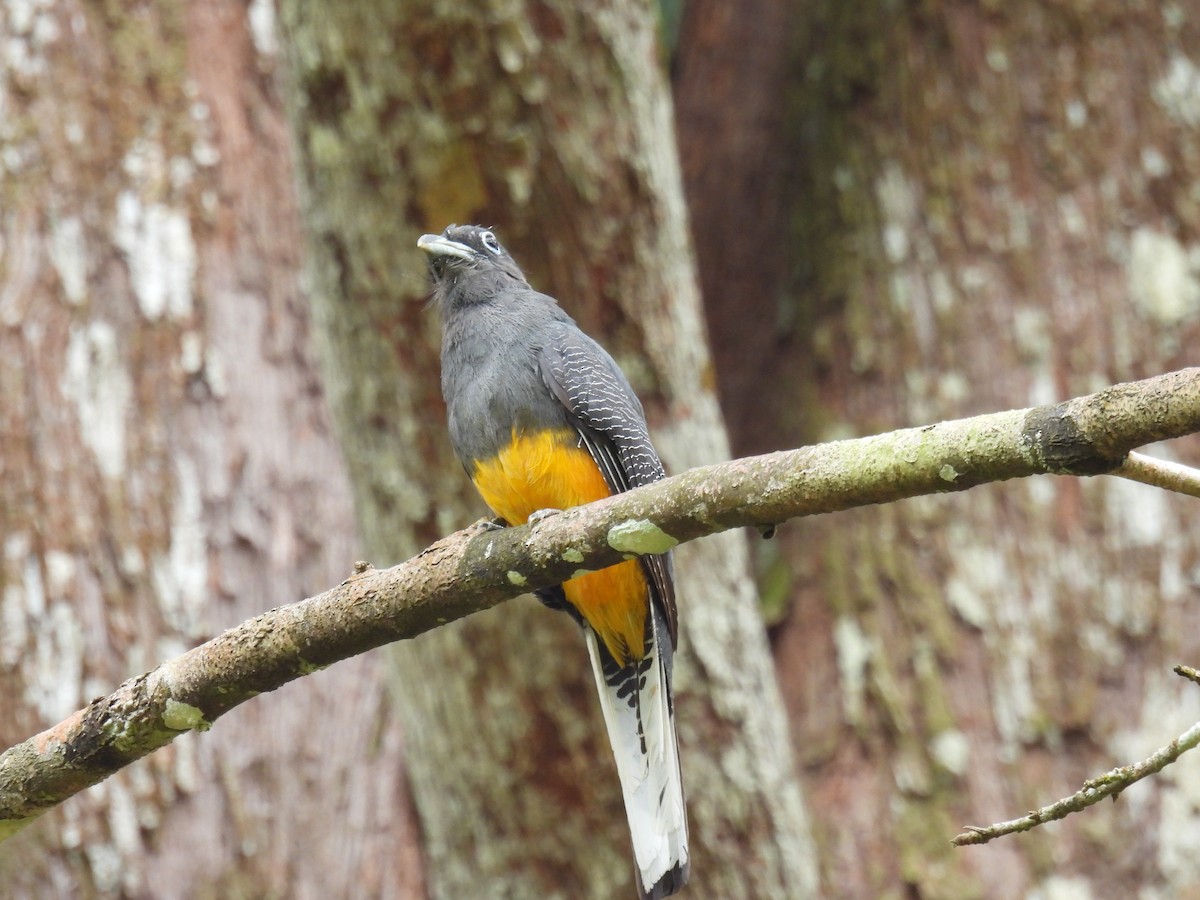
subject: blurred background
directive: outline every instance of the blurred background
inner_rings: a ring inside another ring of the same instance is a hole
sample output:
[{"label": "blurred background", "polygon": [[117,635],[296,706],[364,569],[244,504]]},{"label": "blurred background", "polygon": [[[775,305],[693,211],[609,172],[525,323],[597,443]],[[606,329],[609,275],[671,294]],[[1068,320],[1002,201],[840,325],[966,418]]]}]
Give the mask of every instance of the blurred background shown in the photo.
[{"label": "blurred background", "polygon": [[[530,277],[612,350],[642,397],[668,469],[1060,399],[1195,363],[1200,342],[1200,11],[1194,2],[1063,0],[992,2],[509,0],[326,3],[313,0],[4,0],[0,27],[0,748],[27,738],[117,685],[252,615],[338,584],[359,558],[389,566],[484,513],[449,448],[438,384],[438,331],[415,238],[453,222],[493,225]],[[733,533],[682,547],[677,705],[691,822],[694,898],[1200,898],[1200,761],[1186,757],[1154,780],[1065,822],[979,848],[952,849],[959,826],[1008,818],[1076,790],[1083,780],[1153,752],[1200,718],[1200,692],[1169,669],[1200,662],[1196,503],[1112,479],[1037,478],[787,524],[770,543]],[[345,662],[248,704],[56,809],[0,848],[0,895],[21,898],[600,898],[633,896],[626,825],[580,637],[570,621],[526,597],[405,644]],[[1196,465],[1200,444],[1191,439],[1155,451]]]}]

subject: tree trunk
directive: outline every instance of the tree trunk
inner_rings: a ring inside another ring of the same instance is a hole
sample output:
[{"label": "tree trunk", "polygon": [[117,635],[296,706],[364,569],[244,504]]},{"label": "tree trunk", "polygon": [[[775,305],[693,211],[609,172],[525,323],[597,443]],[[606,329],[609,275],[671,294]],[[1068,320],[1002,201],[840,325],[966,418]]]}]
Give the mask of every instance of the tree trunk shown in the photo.
[{"label": "tree trunk", "polygon": [[[679,65],[680,127],[701,260],[785,255],[785,272],[770,260],[731,290],[730,268],[702,267],[710,322],[746,317],[760,326],[728,333],[721,372],[740,450],[808,442],[1051,400],[1194,362],[1200,331],[1200,207],[1190,186],[1200,182],[1195,90],[1200,29],[1178,6],[1107,4],[916,5],[815,3],[758,48],[756,72],[779,72],[770,100],[751,90],[714,125],[688,104],[703,84],[755,77],[738,67],[747,35],[720,27],[721,3],[689,3]],[[962,851],[948,844],[961,825],[1005,819],[1076,790],[1084,779],[1148,754],[1200,718],[1200,696],[1169,669],[1200,657],[1193,607],[1200,543],[1188,525],[1189,501],[1114,480],[1040,479],[843,515],[783,528],[777,558],[760,558],[765,583],[791,604],[775,645],[820,848],[823,887],[833,896],[1014,897],[1080,892],[1102,896],[1183,895],[1200,887],[1192,761],[1052,830]],[[724,187],[773,176],[786,212],[765,204],[775,241],[738,227],[739,215],[703,215],[725,202]],[[737,134],[741,146],[773,148],[771,159],[729,151],[713,134]],[[739,27],[779,13],[763,2],[739,10]],[[1160,451],[1199,462],[1193,439]],[[688,34],[711,37],[708,57]]]},{"label": "tree trunk", "polygon": [[[557,295],[582,325],[612,348],[647,405],[657,443],[671,470],[727,456],[701,324],[666,93],[657,57],[653,14],[646,3],[616,0],[582,10],[574,3],[489,4],[469,15],[453,4],[326,4],[289,0],[282,7],[293,78],[292,109],[311,239],[317,318],[324,336],[328,383],[349,463],[364,538],[375,563],[386,564],[484,513],[450,451],[437,386],[437,323],[423,306],[424,266],[413,246],[420,232],[478,220],[496,226],[537,287]],[[422,638],[396,652],[396,694],[407,727],[409,776],[421,815],[431,891],[435,896],[615,896],[631,891],[628,841],[615,772],[602,728],[582,642],[572,622],[520,600]],[[769,653],[752,599],[743,538],[725,537],[679,553],[683,639],[676,680],[684,775],[690,797],[694,880],[711,896],[803,896],[815,874]]]},{"label": "tree trunk", "polygon": [[[0,160],[0,532],[5,550],[0,566],[0,744],[7,746],[61,720],[88,700],[248,616],[325,588],[349,574],[357,545],[349,492],[308,347],[309,315],[297,278],[299,237],[287,133],[274,84],[277,67],[268,6],[243,3],[135,5],[7,4],[0,18]],[[419,861],[401,769],[401,737],[380,677],[381,659],[367,656],[234,711],[207,736],[190,735],[52,813],[0,848],[0,883],[5,897],[335,896],[352,884],[373,896],[410,896],[421,888]]]}]

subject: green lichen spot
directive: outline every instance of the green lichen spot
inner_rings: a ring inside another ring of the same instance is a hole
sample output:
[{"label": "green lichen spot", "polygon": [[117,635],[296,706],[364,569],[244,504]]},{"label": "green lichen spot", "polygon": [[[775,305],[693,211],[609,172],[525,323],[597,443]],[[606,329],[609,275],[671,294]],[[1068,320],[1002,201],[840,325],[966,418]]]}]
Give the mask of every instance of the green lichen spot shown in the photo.
[{"label": "green lichen spot", "polygon": [[609,545],[615,550],[640,554],[653,554],[664,553],[678,544],[677,540],[666,533],[651,521],[642,519],[622,522],[610,528],[607,538]]},{"label": "green lichen spot", "polygon": [[939,476],[942,480],[953,483],[958,478],[958,473],[952,465],[948,464],[944,464],[939,471]]},{"label": "green lichen spot", "polygon": [[510,583],[519,586],[524,586],[527,582],[526,577],[514,570],[507,571],[507,577]]},{"label": "green lichen spot", "polygon": [[562,556],[565,561],[576,563],[582,562],[584,558],[582,553],[577,548],[569,548],[563,552]]},{"label": "green lichen spot", "polygon": [[163,724],[168,728],[175,731],[185,731],[190,730],[207,731],[212,725],[205,720],[202,712],[199,708],[172,699],[168,699],[162,716]]},{"label": "green lichen spot", "polygon": [[583,569],[576,569],[571,575],[569,580],[571,580],[582,577],[586,575],[591,574],[593,570]]}]

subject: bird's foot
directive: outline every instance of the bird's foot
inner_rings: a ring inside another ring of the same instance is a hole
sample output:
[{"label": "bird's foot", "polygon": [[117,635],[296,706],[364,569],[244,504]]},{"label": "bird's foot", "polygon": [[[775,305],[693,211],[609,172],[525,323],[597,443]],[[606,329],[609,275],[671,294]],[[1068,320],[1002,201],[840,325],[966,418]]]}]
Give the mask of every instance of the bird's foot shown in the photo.
[{"label": "bird's foot", "polygon": [[482,518],[471,525],[469,530],[476,531],[483,533],[503,529],[508,526],[503,519],[497,518]]},{"label": "bird's foot", "polygon": [[531,525],[536,525],[562,512],[560,509],[548,508],[534,511],[527,519],[527,523]]}]

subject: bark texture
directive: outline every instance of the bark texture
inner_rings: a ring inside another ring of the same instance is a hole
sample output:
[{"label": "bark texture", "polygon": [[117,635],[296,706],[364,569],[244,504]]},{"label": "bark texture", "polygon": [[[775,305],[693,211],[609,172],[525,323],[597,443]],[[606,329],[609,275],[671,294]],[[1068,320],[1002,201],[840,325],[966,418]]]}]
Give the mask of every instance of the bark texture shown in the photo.
[{"label": "bark texture", "polygon": [[[1171,369],[1190,359],[1200,336],[1200,203],[1200,117],[1196,107],[1200,22],[1187,5],[1135,3],[895,4],[817,2],[796,13],[786,39],[763,44],[762,70],[784,72],[767,107],[787,114],[750,121],[742,142],[800,162],[778,176],[789,210],[777,243],[789,259],[788,271],[758,270],[748,291],[731,291],[730,269],[702,269],[710,321],[737,315],[746,296],[760,329],[724,348],[740,449],[783,446],[1066,397],[1093,385]],[[1101,896],[1184,895],[1200,886],[1196,779],[1187,765],[1048,831],[960,851],[944,840],[960,823],[1006,818],[1074,791],[1084,779],[1146,754],[1200,719],[1200,698],[1170,668],[1197,658],[1196,568],[1200,561],[1191,501],[1116,480],[1032,480],[953,498],[928,498],[783,529],[780,543],[761,556],[764,590],[784,611],[774,642],[820,848],[823,887],[833,896],[1020,897],[1075,891]],[[688,72],[735,78],[743,51],[736,29],[704,59],[687,60],[696,43],[681,42],[679,95],[700,91]],[[746,239],[731,217],[696,223],[699,259],[752,259],[764,244]],[[694,115],[680,121],[683,159],[709,160],[710,128]],[[715,156],[732,183],[779,167],[775,156]],[[721,194],[694,161],[688,188],[697,211]],[[684,35],[719,21],[719,3],[690,3]],[[1199,452],[1193,439],[1160,449],[1195,465]],[[738,23],[776,14],[766,2],[741,10]],[[746,109],[728,110],[729,121],[745,121]],[[780,398],[763,403],[764,383]]]},{"label": "bark texture", "polygon": [[[0,18],[0,582],[0,743],[20,740],[123,681],[261,610],[305,596],[348,575],[357,543],[349,493],[309,350],[307,307],[298,281],[299,235],[287,132],[275,84],[278,63],[269,4],[232,2],[117,4],[5,3]],[[421,884],[401,767],[401,736],[379,675],[380,659],[363,658],[238,711],[200,741],[189,736],[40,820],[0,849],[0,891],[7,897],[332,896],[350,882],[377,896],[411,895]]]},{"label": "bark texture", "polygon": [[[407,555],[432,537],[483,513],[448,446],[437,380],[438,325],[422,307],[424,268],[413,245],[419,233],[473,220],[495,225],[536,286],[558,296],[586,330],[606,340],[648,406],[658,446],[671,470],[728,457],[705,346],[652,8],[644,2],[613,0],[583,9],[567,2],[385,3],[328,4],[289,0],[281,5],[295,92],[292,101],[330,389],[345,444],[365,541],[376,564]],[[598,716],[581,640],[571,622],[528,601],[451,626],[397,651],[398,699],[409,734],[408,772],[421,813],[432,891],[437,896],[610,896],[631,890],[628,839],[615,774]],[[728,537],[680,554],[683,653],[676,673],[684,775],[690,795],[694,879],[716,897],[804,895],[815,872],[767,646],[756,615],[742,538]]]}]

